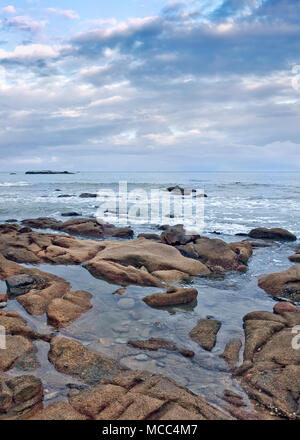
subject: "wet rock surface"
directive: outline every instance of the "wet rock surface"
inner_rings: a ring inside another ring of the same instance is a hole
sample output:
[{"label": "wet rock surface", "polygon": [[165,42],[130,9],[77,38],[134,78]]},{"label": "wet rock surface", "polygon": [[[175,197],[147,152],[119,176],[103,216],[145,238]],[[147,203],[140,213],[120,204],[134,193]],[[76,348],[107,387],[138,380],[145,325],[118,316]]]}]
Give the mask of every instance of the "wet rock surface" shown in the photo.
[{"label": "wet rock surface", "polygon": [[209,404],[202,398],[177,385],[173,380],[157,375],[142,371],[134,371],[123,373],[105,380],[93,387],[69,398],[69,404],[62,402],[57,403],[36,414],[35,419],[56,419],[60,412],[76,419],[78,414],[83,418],[98,420],[221,420],[232,419],[229,415]]},{"label": "wet rock surface", "polygon": [[252,238],[261,239],[279,240],[282,241],[296,241],[297,237],[295,235],[288,231],[284,229],[280,228],[258,228],[251,230],[248,235]]},{"label": "wet rock surface", "polygon": [[194,352],[190,350],[182,349],[184,348],[179,348],[172,342],[165,339],[159,338],[150,338],[152,339],[144,340],[145,341],[138,340],[134,340],[128,341],[128,344],[136,348],[142,349],[143,350],[156,351],[162,349],[164,350],[177,352],[181,354],[186,357],[192,357],[194,356]]},{"label": "wet rock surface", "polygon": [[116,362],[88,349],[78,342],[64,337],[57,337],[52,340],[48,357],[50,361],[59,372],[66,374],[79,379],[89,384],[93,384],[105,377],[115,375],[126,369],[122,367]]},{"label": "wet rock surface", "polygon": [[162,307],[190,303],[195,301],[199,292],[195,289],[191,288],[176,288],[171,292],[163,292],[155,293],[147,296],[142,300],[151,307]]},{"label": "wet rock surface", "polygon": [[237,369],[235,374],[239,377],[241,384],[247,392],[249,396],[260,404],[276,414],[293,419],[300,418],[299,406],[300,386],[300,350],[293,346],[293,339],[296,335],[293,331],[294,327],[300,324],[300,310],[289,312],[276,307],[277,313],[260,311],[250,313],[244,317],[245,340],[244,359],[243,365]]},{"label": "wet rock surface", "polygon": [[260,288],[264,290],[269,294],[273,296],[280,296],[289,298],[296,301],[300,301],[300,266],[296,265],[285,271],[273,274],[265,275],[259,278],[258,284]]},{"label": "wet rock surface", "polygon": [[215,347],[217,335],[221,327],[221,322],[217,320],[213,319],[200,319],[195,327],[191,330],[190,335],[191,339],[198,343],[204,350],[210,351]]},{"label": "wet rock surface", "polygon": [[11,379],[7,378],[0,378],[0,419],[12,420],[28,418],[33,413],[38,410],[41,406],[43,398],[43,386],[41,380],[33,376],[23,375],[25,376],[18,376]]}]

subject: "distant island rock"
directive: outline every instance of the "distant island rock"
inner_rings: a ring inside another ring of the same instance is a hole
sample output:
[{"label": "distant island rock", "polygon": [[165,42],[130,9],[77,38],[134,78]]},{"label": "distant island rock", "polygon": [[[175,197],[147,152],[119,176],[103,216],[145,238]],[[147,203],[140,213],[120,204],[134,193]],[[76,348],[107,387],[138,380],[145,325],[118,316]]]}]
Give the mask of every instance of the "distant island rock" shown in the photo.
[{"label": "distant island rock", "polygon": [[42,170],[40,171],[28,171],[24,174],[36,175],[35,174],[66,174],[75,174],[75,173],[67,171],[56,171],[46,170]]}]

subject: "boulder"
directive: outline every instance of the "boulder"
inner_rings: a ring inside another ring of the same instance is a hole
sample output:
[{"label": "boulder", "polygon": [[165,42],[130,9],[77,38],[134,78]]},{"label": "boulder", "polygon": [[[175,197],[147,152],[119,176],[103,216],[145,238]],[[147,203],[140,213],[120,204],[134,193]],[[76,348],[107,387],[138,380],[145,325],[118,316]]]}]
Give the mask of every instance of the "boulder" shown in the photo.
[{"label": "boulder", "polygon": [[49,324],[57,328],[65,327],[66,326],[75,320],[84,313],[93,307],[91,306],[90,300],[92,296],[90,293],[82,291],[76,291],[65,294],[63,298],[57,298],[50,302],[48,306],[46,311]]},{"label": "boulder", "polygon": [[234,270],[241,271],[247,270],[245,265],[252,254],[252,247],[249,243],[245,242],[227,244],[223,240],[217,239],[211,239],[206,237],[202,237],[194,242],[184,245],[178,246],[178,248],[185,256],[197,259],[210,268],[213,272],[232,271]]},{"label": "boulder", "polygon": [[197,234],[187,234],[185,230],[182,225],[176,225],[178,226],[170,227],[162,232],[160,239],[163,243],[174,246],[179,245],[184,245],[190,242],[194,242],[201,237]]},{"label": "boulder", "polygon": [[155,293],[147,296],[142,300],[151,307],[161,307],[179,305],[193,302],[197,299],[198,292],[196,289],[190,288],[178,288],[173,292],[167,293],[169,292],[163,292]]},{"label": "boulder", "polygon": [[97,198],[97,194],[91,193],[83,193],[78,196],[81,198]]},{"label": "boulder", "polygon": [[298,239],[295,235],[288,231],[284,229],[280,228],[270,228],[272,229],[264,228],[258,228],[251,230],[248,235],[249,237],[259,239],[266,239],[284,241],[295,241]]},{"label": "boulder", "polygon": [[50,361],[59,372],[69,375],[90,384],[95,384],[102,378],[114,375],[126,370],[116,362],[88,349],[78,342],[73,340],[62,337],[57,337],[52,339],[48,356]]},{"label": "boulder", "polygon": [[15,275],[6,279],[7,290],[9,295],[13,296],[17,296],[22,295],[26,293],[33,288],[34,285],[36,281],[35,278],[29,275],[23,274],[18,274],[20,275]]},{"label": "boulder", "polygon": [[77,217],[81,215],[80,213],[73,211],[69,211],[71,212],[65,212],[60,215],[63,217]]},{"label": "boulder", "polygon": [[23,375],[25,376],[17,376],[12,379],[0,380],[0,420],[3,419],[15,420],[27,418],[39,408],[40,409],[43,398],[43,386],[41,380],[33,376]]},{"label": "boulder", "polygon": [[292,262],[296,263],[300,263],[300,253],[298,250],[296,253],[289,257],[289,260]]},{"label": "boulder", "polygon": [[209,275],[210,271],[205,265],[198,261],[182,256],[180,252],[175,248],[165,244],[153,242],[144,238],[140,238],[127,242],[121,242],[115,241],[107,242],[103,242],[104,249],[99,252],[98,253],[96,258],[117,263],[126,266],[133,266],[137,268],[145,267],[150,274],[155,271],[168,270],[177,270],[192,275]]},{"label": "boulder", "polygon": [[177,352],[181,354],[185,357],[192,357],[194,356],[194,352],[190,350],[182,349],[184,348],[179,348],[172,342],[165,339],[159,338],[152,338],[143,341],[139,340],[132,340],[128,341],[128,344],[134,347],[139,349],[152,351],[156,351],[161,349],[174,352]]},{"label": "boulder", "polygon": [[251,398],[269,410],[280,416],[286,417],[291,419],[300,418],[299,406],[300,384],[300,350],[295,349],[293,342],[296,335],[294,331],[294,327],[300,324],[300,313],[293,311],[289,312],[281,310],[281,314],[260,311],[250,313],[244,317],[245,340],[244,359],[244,364],[236,370],[235,374]]},{"label": "boulder", "polygon": [[83,265],[93,276],[104,279],[109,282],[123,286],[134,285],[134,284],[144,286],[154,286],[161,287],[162,283],[159,279],[145,271],[137,269],[132,266],[124,266],[120,264],[108,261],[106,261],[99,257],[96,257]]},{"label": "boulder", "polygon": [[4,371],[8,370],[13,367],[16,362],[22,358],[24,359],[24,355],[28,355],[36,350],[35,347],[30,340],[22,336],[16,335],[13,336],[7,335],[5,339],[6,339],[6,349],[0,349],[0,371]]},{"label": "boulder", "polygon": [[191,330],[190,335],[191,339],[196,342],[204,349],[210,352],[214,347],[216,343],[216,338],[219,331],[221,327],[221,322],[217,320],[213,319],[200,319],[195,327]]},{"label": "boulder", "polygon": [[296,301],[300,301],[300,266],[296,265],[291,267],[287,270],[282,272],[265,275],[259,278],[258,283],[259,287],[265,291],[269,294],[273,296],[280,296],[289,298]]}]

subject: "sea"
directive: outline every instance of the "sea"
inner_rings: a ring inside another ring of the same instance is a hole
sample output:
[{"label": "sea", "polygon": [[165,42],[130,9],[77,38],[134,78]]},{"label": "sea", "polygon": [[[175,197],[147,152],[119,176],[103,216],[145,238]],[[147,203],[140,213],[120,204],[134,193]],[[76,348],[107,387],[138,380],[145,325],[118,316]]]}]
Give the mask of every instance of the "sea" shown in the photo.
[{"label": "sea", "polygon": [[[256,248],[245,273],[231,273],[219,278],[195,278],[185,285],[197,288],[198,298],[196,304],[159,309],[151,309],[141,299],[158,289],[132,286],[127,288],[126,297],[134,299],[133,309],[124,309],[119,302],[120,298],[112,293],[119,287],[95,278],[81,266],[57,266],[42,264],[39,268],[63,277],[72,284],[73,288],[87,290],[93,294],[93,309],[59,333],[64,336],[78,340],[90,349],[116,359],[127,368],[146,370],[168,376],[220,407],[226,406],[221,396],[226,388],[242,395],[249,408],[253,406],[237,380],[233,378],[224,360],[220,357],[227,342],[233,338],[240,338],[244,342],[243,315],[255,310],[272,310],[276,300],[258,287],[257,281],[261,275],[284,270],[292,266],[288,258],[299,246],[298,242],[288,243],[273,242],[271,246]],[[81,193],[97,193],[108,189],[118,194],[120,182],[126,182],[129,192],[135,190],[149,194],[153,189],[162,190],[176,185],[205,193],[203,235],[213,238],[220,238],[228,242],[243,240],[235,234],[245,234],[255,227],[283,227],[300,237],[300,174],[284,172],[198,173],[155,173],[82,172],[62,175],[28,175],[20,173],[0,173],[0,223],[13,219],[20,221],[26,218],[49,217],[67,220],[61,215],[74,210],[83,217],[95,217],[100,204],[97,198],[79,198]],[[33,373],[42,378],[46,392],[46,400],[66,399],[68,389],[66,385],[74,380],[57,372],[47,359],[48,345],[40,340],[37,344],[40,366]],[[189,338],[189,333],[199,319],[207,316],[219,319],[222,323],[215,348],[210,352],[203,350]],[[195,351],[194,358],[189,359],[172,352],[148,352],[130,348],[127,344],[128,339],[148,339],[152,337],[160,337],[174,341],[177,345]],[[41,331],[50,330],[45,317],[29,316],[16,301],[10,301],[8,307],[22,314],[31,326]],[[140,218],[139,224],[132,224],[127,216],[127,221],[133,228],[136,236],[142,232],[160,233],[158,226],[162,223],[170,223],[171,218],[162,218],[159,224],[150,223]],[[5,288],[5,284],[0,282],[0,288]],[[72,197],[58,197],[65,194]],[[108,212],[107,222],[111,219]],[[12,374],[21,374],[17,370]]]}]

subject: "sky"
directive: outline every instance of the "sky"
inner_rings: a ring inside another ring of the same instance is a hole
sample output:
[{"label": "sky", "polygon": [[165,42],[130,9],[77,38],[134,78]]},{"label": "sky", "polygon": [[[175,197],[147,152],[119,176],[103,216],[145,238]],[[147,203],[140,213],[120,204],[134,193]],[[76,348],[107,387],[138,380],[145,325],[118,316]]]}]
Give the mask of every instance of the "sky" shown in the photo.
[{"label": "sky", "polygon": [[295,0],[174,0],[71,0],[14,0],[0,3],[0,171],[24,171],[34,169],[113,171],[300,171],[300,2]]}]

